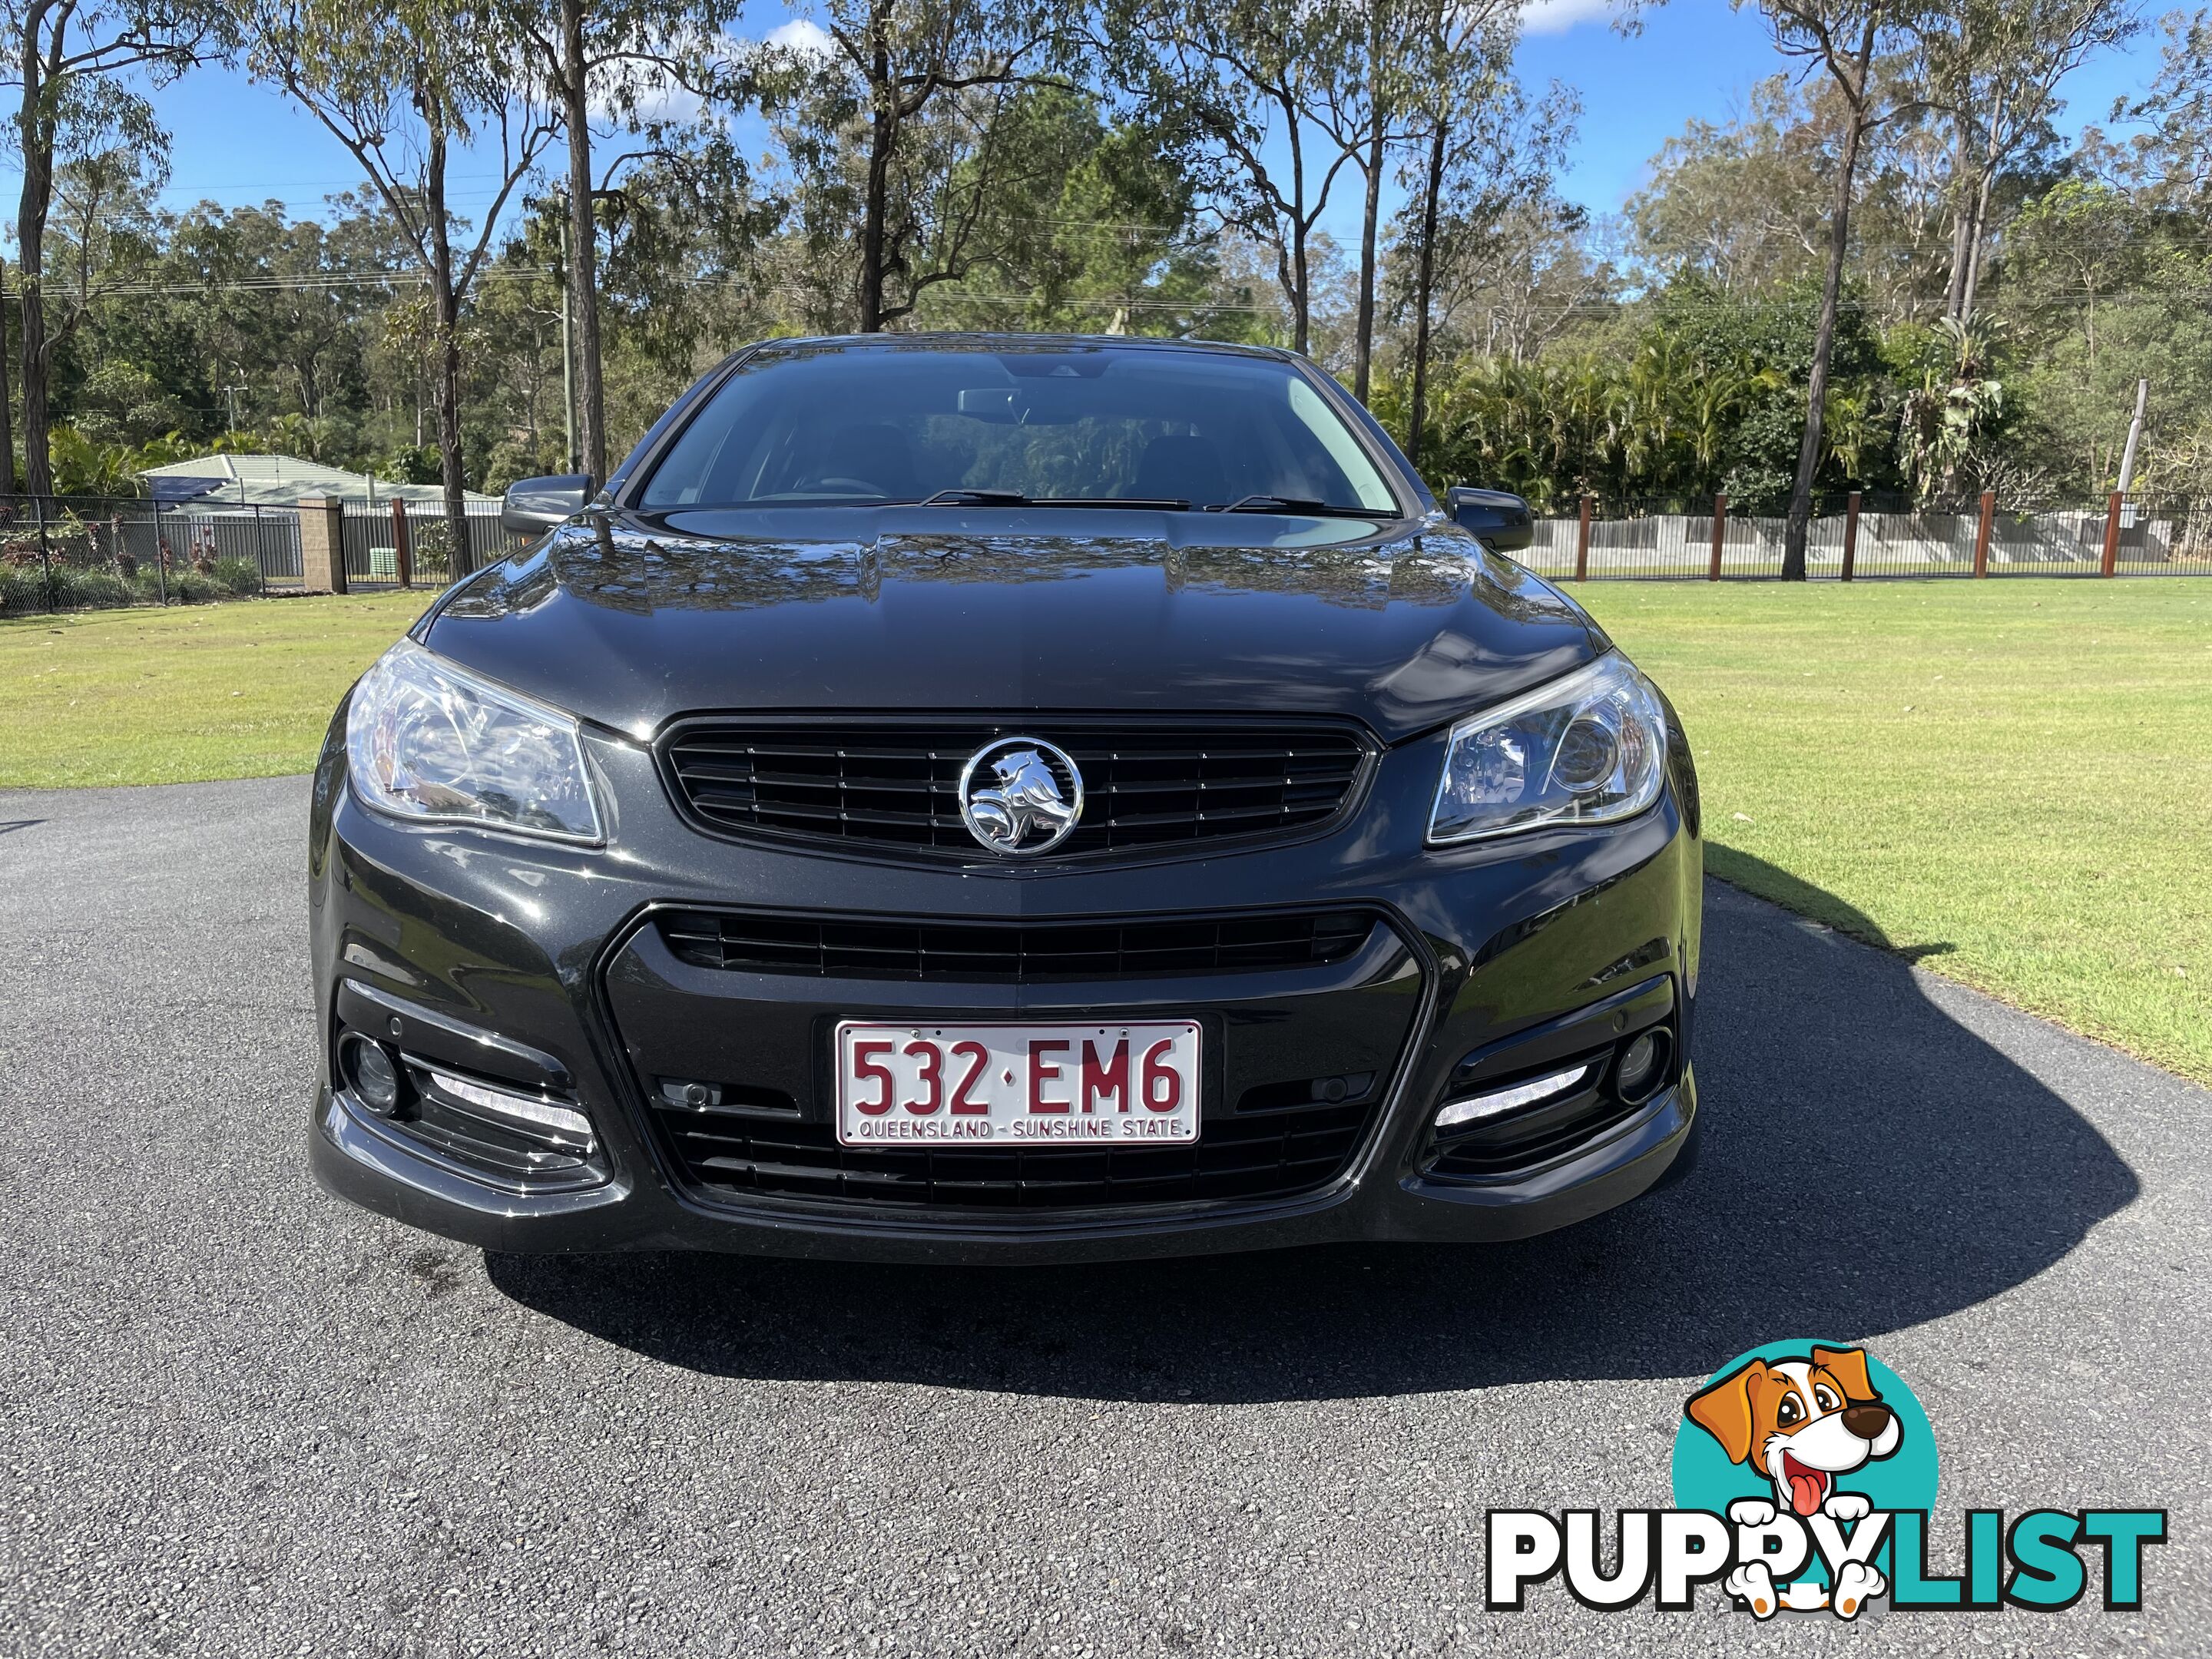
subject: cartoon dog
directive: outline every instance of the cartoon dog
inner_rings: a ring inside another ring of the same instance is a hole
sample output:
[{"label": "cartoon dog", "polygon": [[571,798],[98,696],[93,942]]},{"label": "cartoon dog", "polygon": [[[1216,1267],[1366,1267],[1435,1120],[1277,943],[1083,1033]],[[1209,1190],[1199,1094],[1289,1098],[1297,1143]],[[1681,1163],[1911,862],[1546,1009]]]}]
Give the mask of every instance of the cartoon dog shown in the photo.
[{"label": "cartoon dog", "polygon": [[[1808,1358],[1755,1359],[1689,1399],[1686,1414],[1717,1440],[1731,1461],[1759,1471],[1772,1482],[1778,1507],[1805,1518],[1821,1513],[1838,1522],[1856,1522],[1871,1511],[1865,1497],[1836,1491],[1836,1478],[1897,1451],[1902,1424],[1872,1385],[1863,1350],[1814,1347]],[[1778,1598],[1765,1566],[1754,1563],[1731,1573],[1725,1585],[1764,1619],[1780,1605],[1803,1606],[1802,1593],[1818,1586],[1794,1585]],[[1881,1572],[1859,1562],[1840,1570],[1831,1605],[1847,1619],[1887,1586]],[[1741,1525],[1759,1526],[1773,1520],[1776,1510],[1759,1498],[1732,1504],[1729,1516]]]}]

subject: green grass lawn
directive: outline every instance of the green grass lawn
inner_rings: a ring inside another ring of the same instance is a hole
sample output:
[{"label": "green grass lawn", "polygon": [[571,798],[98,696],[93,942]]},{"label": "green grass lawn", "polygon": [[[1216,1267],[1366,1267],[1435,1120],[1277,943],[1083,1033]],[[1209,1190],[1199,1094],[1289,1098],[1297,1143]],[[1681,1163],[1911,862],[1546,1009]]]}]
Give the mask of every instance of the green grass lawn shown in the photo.
[{"label": "green grass lawn", "polygon": [[2212,581],[1998,580],[1812,586],[1588,584],[1577,595],[1677,703],[1698,757],[1713,873],[1822,921],[1911,953],[1928,966],[2202,1080],[2212,1081]]},{"label": "green grass lawn", "polygon": [[419,592],[343,598],[305,598],[0,619],[0,787],[157,783],[276,775],[309,770],[337,700],[363,667],[405,631],[433,597]]},{"label": "green grass lawn", "polygon": [[[1578,594],[1676,701],[1698,749],[1716,874],[2191,1076],[2212,1082],[2212,580],[2041,580],[2014,579],[1788,587],[1773,584],[1589,584]],[[0,787],[166,782],[306,770],[341,690],[428,602],[416,595],[272,601],[0,622]]]}]

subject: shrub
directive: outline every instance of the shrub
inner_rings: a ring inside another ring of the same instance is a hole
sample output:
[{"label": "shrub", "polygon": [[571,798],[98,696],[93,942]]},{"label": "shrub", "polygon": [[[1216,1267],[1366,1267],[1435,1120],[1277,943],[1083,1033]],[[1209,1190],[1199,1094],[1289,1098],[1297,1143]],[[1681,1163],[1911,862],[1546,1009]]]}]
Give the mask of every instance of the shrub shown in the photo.
[{"label": "shrub", "polygon": [[0,568],[0,614],[21,614],[48,609],[46,586],[41,571],[35,566],[7,565]]},{"label": "shrub", "polygon": [[444,577],[450,569],[452,538],[449,525],[442,518],[427,522],[416,521],[411,526],[411,540],[414,570],[420,574]]},{"label": "shrub", "polygon": [[211,573],[214,582],[231,594],[248,597],[259,594],[263,590],[264,580],[258,565],[252,561],[242,557],[231,556],[216,560]]},{"label": "shrub", "polygon": [[223,596],[223,592],[210,577],[191,569],[172,571],[168,581],[168,597],[171,603],[195,604],[212,602]]},{"label": "shrub", "polygon": [[108,571],[94,569],[66,573],[66,588],[60,603],[87,608],[111,608],[132,605],[135,596],[131,586],[118,576]]},{"label": "shrub", "polygon": [[0,612],[15,614],[79,608],[102,608],[130,605],[136,598],[132,586],[112,573],[103,569],[76,570],[57,566],[50,573],[36,566],[13,566],[0,570]]}]

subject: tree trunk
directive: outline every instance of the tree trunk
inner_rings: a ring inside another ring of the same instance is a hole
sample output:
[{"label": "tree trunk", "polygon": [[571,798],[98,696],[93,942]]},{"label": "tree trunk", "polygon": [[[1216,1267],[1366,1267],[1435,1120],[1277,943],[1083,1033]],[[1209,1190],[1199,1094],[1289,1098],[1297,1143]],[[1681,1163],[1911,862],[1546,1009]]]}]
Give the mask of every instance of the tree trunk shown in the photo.
[{"label": "tree trunk", "polygon": [[4,299],[4,259],[0,259],[0,496],[12,496],[15,490],[13,430],[7,368],[7,313]]},{"label": "tree trunk", "polygon": [[1415,285],[1415,330],[1408,427],[1408,458],[1418,474],[1421,466],[1426,422],[1427,374],[1430,354],[1436,241],[1446,136],[1445,124],[1439,120],[1433,132],[1424,184],[1419,256]]},{"label": "tree trunk", "polygon": [[21,331],[20,362],[25,492],[33,495],[52,494],[48,407],[51,357],[40,283],[44,257],[43,240],[51,207],[53,177],[54,117],[45,106],[44,67],[34,32],[26,35],[22,50],[22,100],[18,132],[22,175],[17,222]]},{"label": "tree trunk", "polygon": [[465,483],[461,447],[460,406],[461,360],[454,304],[449,288],[441,297],[440,306],[447,319],[441,325],[439,406],[439,431],[445,511],[453,549],[451,571],[455,577],[470,574],[475,567],[466,508]]},{"label": "tree trunk", "polygon": [[885,223],[888,208],[888,173],[896,129],[894,105],[898,94],[883,32],[885,23],[880,4],[872,27],[873,47],[869,83],[873,104],[862,229],[859,300],[859,331],[866,334],[880,331],[884,303]]},{"label": "tree trunk", "polygon": [[1869,22],[1856,55],[1857,86],[1845,131],[1832,218],[1826,273],[1814,340],[1808,384],[1807,419],[1786,525],[1782,576],[1785,580],[1805,580],[1814,481],[1820,456],[1826,394],[1848,241],[1849,219],[1856,166],[1866,125],[1865,104],[1875,29]]},{"label": "tree trunk", "polygon": [[1960,309],[1956,319],[1963,326],[1974,314],[1986,234],[1987,216],[1993,181],[1993,167],[1984,172],[1976,192],[1969,221],[1966,258]]},{"label": "tree trunk", "polygon": [[603,482],[608,474],[599,312],[596,295],[596,236],[592,143],[588,102],[588,70],[584,45],[584,0],[561,0],[562,94],[568,147],[570,212],[568,297],[574,324],[576,364],[576,448],[593,480]]},{"label": "tree trunk", "polygon": [[456,580],[475,568],[467,519],[460,423],[461,358],[459,334],[459,296],[455,289],[449,221],[446,209],[445,174],[447,151],[442,125],[434,121],[423,177],[426,182],[426,215],[432,236],[432,283],[437,363],[436,404],[445,512],[451,548],[449,574]]},{"label": "tree trunk", "polygon": [[1310,275],[1306,239],[1313,220],[1307,215],[1305,192],[1305,164],[1297,106],[1285,91],[1279,89],[1273,95],[1287,118],[1286,140],[1291,154],[1292,182],[1291,202],[1291,230],[1290,256],[1291,290],[1288,296],[1292,308],[1293,349],[1302,356],[1310,355]]},{"label": "tree trunk", "polygon": [[1370,134],[1364,161],[1364,185],[1354,368],[1354,395],[1364,405],[1369,402],[1371,386],[1376,276],[1376,248],[1384,142],[1379,121]]},{"label": "tree trunk", "polygon": [[1972,216],[1971,198],[1966,194],[1966,180],[1970,165],[1970,146],[1963,115],[1958,124],[1952,179],[1952,194],[1954,198],[1954,229],[1949,275],[1943,315],[1954,320],[1961,320]]}]

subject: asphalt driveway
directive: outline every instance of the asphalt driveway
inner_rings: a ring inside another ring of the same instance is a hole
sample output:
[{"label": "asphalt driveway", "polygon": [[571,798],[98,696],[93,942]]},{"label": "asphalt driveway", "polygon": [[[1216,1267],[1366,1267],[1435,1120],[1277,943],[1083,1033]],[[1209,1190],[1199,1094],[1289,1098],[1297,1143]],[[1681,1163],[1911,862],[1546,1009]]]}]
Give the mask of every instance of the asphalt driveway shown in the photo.
[{"label": "asphalt driveway", "polygon": [[[306,1180],[301,1154],[313,1043],[304,955],[303,780],[0,798],[0,1650],[9,1654],[1304,1654],[1832,1650],[1848,1642],[2035,1653],[2212,1650],[2212,1224],[2205,1164],[2212,1096],[1727,890],[1713,887],[1698,1066],[1710,1131],[1703,1167],[1681,1188],[1562,1235],[1488,1251],[1371,1248],[1109,1268],[935,1273],[727,1259],[491,1259],[340,1206]],[[1944,1457],[1936,1554],[1955,1562],[1963,1507],[2166,1506],[2172,1541],[2149,1555],[2144,1610],[1887,1620],[1877,1631],[1753,1628],[1709,1594],[1695,1615],[1587,1613],[1551,1586],[1517,1617],[1481,1611],[1481,1516],[1486,1506],[1663,1506],[1674,1425],[1691,1386],[1753,1343],[1803,1334],[1864,1340],[1917,1389]]]}]

